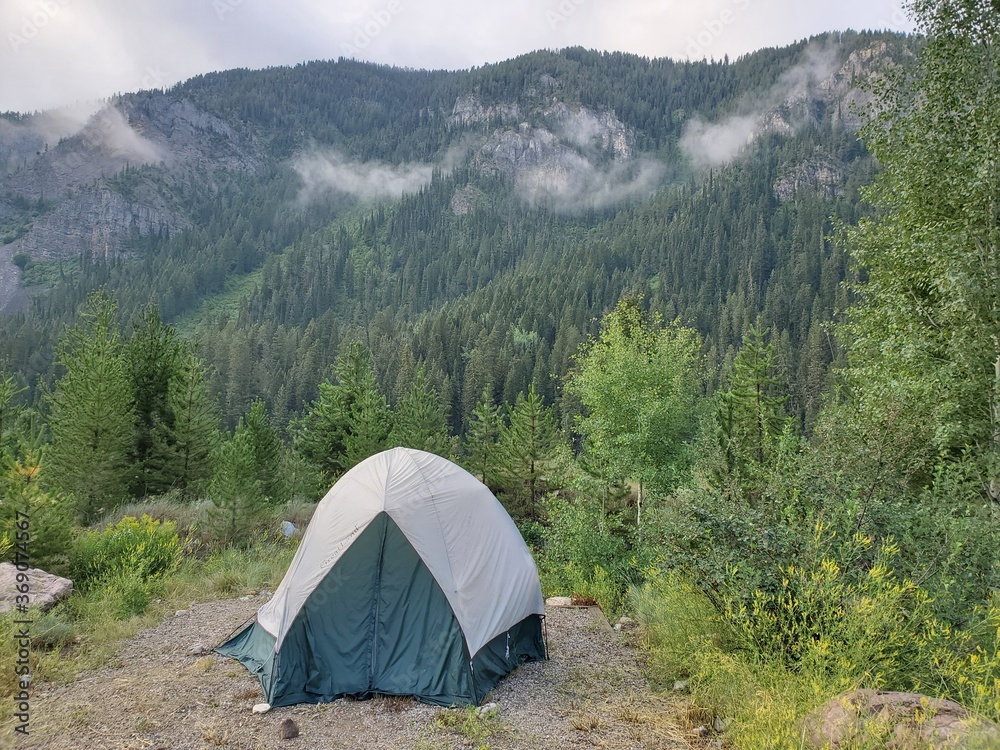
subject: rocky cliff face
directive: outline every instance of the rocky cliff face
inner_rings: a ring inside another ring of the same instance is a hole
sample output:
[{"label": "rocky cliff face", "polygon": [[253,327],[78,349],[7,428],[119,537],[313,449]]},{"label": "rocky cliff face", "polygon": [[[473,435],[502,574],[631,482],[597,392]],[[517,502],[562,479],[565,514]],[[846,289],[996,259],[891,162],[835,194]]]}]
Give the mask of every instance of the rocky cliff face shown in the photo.
[{"label": "rocky cliff face", "polygon": [[[641,193],[649,187],[648,163],[636,163],[635,132],[610,111],[598,111],[556,100],[546,107],[527,112],[531,119],[503,125],[492,130],[477,149],[473,162],[483,173],[503,176],[513,182],[522,198],[532,203],[543,202],[561,210],[608,204],[633,196],[636,180],[642,181]],[[525,113],[525,108],[513,105],[503,108],[504,113]],[[467,111],[487,111],[464,102]]]},{"label": "rocky cliff face", "polygon": [[819,194],[826,198],[832,198],[843,194],[847,170],[844,165],[824,154],[817,154],[812,158],[788,166],[774,182],[773,189],[775,196],[782,201],[792,198],[802,191],[811,191]]},{"label": "rocky cliff face", "polygon": [[[25,253],[36,259],[74,256],[85,254],[105,256],[120,252],[130,237],[185,230],[191,223],[169,195],[172,186],[198,172],[210,173],[219,170],[253,173],[261,164],[261,155],[225,122],[196,108],[187,100],[177,100],[157,91],[121,97],[97,111],[80,127],[50,144],[41,124],[30,121],[0,131],[0,152],[14,169],[0,179],[0,222],[24,219],[24,202],[44,202],[46,210],[28,220],[27,230],[7,248],[13,253]],[[149,167],[132,174],[125,189],[115,178],[127,169]],[[32,155],[26,150],[39,147]]]}]

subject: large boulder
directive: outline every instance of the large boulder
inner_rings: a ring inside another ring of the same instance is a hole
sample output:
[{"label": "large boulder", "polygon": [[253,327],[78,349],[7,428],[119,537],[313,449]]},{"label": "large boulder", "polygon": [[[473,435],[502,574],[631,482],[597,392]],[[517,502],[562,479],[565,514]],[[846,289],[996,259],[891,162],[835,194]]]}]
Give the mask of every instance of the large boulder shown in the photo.
[{"label": "large boulder", "polygon": [[987,720],[977,717],[955,702],[913,693],[866,690],[856,690],[832,699],[807,717],[805,734],[813,748],[837,748],[853,746],[854,741],[861,738],[884,738],[886,748],[900,750],[916,747],[950,748],[969,747],[991,748],[1000,745],[1000,727]]},{"label": "large boulder", "polygon": [[[40,569],[29,568],[25,571],[28,577],[28,606],[46,611],[52,608],[56,603],[70,594],[74,588],[71,580],[50,574]],[[0,563],[0,613],[9,612],[17,607],[17,596],[24,595],[16,588],[24,583],[17,580],[18,570],[13,563]]]}]

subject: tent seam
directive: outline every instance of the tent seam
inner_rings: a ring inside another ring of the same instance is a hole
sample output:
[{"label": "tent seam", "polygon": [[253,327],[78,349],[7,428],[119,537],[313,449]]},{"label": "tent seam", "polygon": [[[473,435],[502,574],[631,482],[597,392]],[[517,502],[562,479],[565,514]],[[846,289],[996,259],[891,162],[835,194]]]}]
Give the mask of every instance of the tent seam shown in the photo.
[{"label": "tent seam", "polygon": [[[451,553],[444,532],[443,525],[440,520],[437,497],[431,488],[431,484],[426,477],[419,464],[408,451],[404,451],[406,457],[410,460],[428,491],[431,502],[431,506],[434,512],[437,523],[437,528],[439,532],[448,565],[451,580],[456,596],[459,594],[455,577]],[[461,619],[458,618],[456,612],[456,619],[459,619],[459,623],[467,642],[468,639],[464,632],[462,625]],[[433,578],[433,571],[428,568],[429,571]],[[438,580],[438,585],[441,585]]]}]

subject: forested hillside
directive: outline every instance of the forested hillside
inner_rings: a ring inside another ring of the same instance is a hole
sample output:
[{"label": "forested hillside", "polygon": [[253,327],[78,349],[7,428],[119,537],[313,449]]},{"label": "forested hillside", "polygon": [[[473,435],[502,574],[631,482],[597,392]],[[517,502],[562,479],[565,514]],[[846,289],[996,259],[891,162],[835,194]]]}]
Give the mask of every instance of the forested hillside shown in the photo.
[{"label": "forested hillside", "polygon": [[[390,401],[397,401],[397,373],[423,361],[450,408],[450,424],[461,433],[484,384],[507,403],[534,380],[546,400],[573,417],[557,386],[578,346],[623,293],[644,294],[652,310],[694,325],[705,337],[710,371],[730,361],[749,320],[771,325],[794,394],[788,409],[802,425],[814,417],[836,350],[822,327],[844,303],[845,254],[829,241],[832,217],[854,221],[858,186],[869,180],[873,169],[855,132],[864,97],[857,87],[881,65],[906,58],[913,43],[896,37],[845,34],[762,52],[731,62],[682,63],[578,50],[535,54],[470,71],[407,71],[347,61],[201,76],[167,91],[123,95],[82,130],[9,167],[3,213],[12,229],[6,247],[34,298],[26,309],[3,317],[0,333],[6,365],[35,397],[39,380],[52,384],[53,343],[91,290],[104,287],[115,296],[127,321],[151,301],[164,317],[200,339],[227,424],[233,426],[251,400],[263,398],[282,426],[315,396],[344,339],[369,342]],[[111,112],[134,129],[130,141],[104,126]],[[77,205],[88,191],[100,193],[104,214]],[[41,116],[13,118],[22,139]],[[160,161],[130,162],[145,147]],[[96,248],[89,225],[106,235]]]}]

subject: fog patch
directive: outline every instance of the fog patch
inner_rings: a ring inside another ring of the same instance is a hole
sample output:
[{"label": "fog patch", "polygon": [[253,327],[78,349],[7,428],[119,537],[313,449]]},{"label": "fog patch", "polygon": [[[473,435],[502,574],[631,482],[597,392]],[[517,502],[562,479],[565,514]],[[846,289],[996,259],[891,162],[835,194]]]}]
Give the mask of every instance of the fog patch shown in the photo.
[{"label": "fog patch", "polygon": [[649,158],[639,158],[628,161],[616,161],[606,165],[596,166],[583,155],[571,152],[563,154],[556,165],[520,169],[516,175],[515,184],[519,196],[531,205],[542,206],[563,213],[571,213],[594,209],[603,209],[631,200],[648,198],[660,185],[664,175],[664,164]]},{"label": "fog patch", "polygon": [[730,162],[749,151],[764,133],[773,132],[791,135],[810,121],[808,105],[811,96],[819,84],[834,75],[840,65],[841,48],[839,44],[828,42],[823,44],[813,43],[806,48],[801,61],[783,74],[771,88],[743,111],[717,122],[709,122],[695,115],[686,124],[678,146],[696,168],[717,167]]},{"label": "fog patch", "polygon": [[132,162],[141,164],[156,163],[162,160],[163,156],[156,146],[131,127],[123,114],[115,107],[109,106],[95,114],[79,134],[87,148],[98,149],[113,157],[124,158]]},{"label": "fog patch", "polygon": [[465,156],[469,148],[465,140],[450,147],[440,161],[433,163],[423,163],[419,162],[396,164],[377,161],[357,161],[334,149],[313,148],[303,152],[293,158],[292,165],[303,182],[297,199],[303,203],[308,203],[331,193],[341,193],[364,199],[370,199],[386,197],[397,198],[405,194],[416,192],[431,181],[435,168],[450,172]]}]

